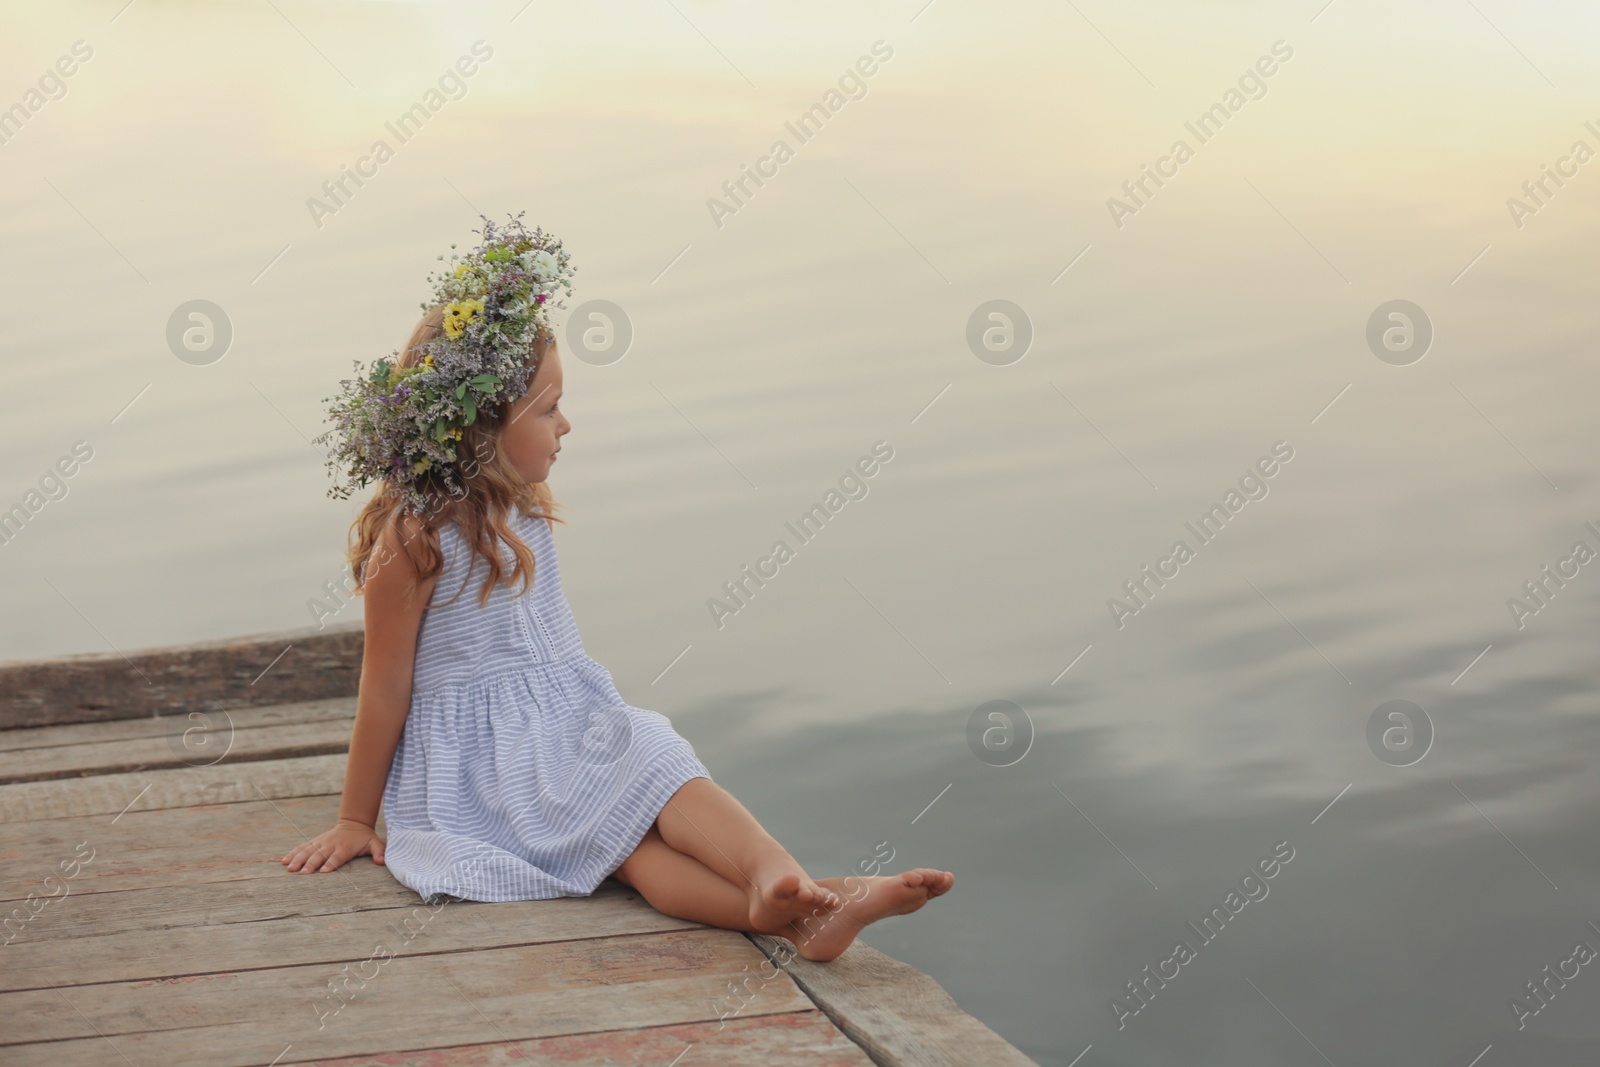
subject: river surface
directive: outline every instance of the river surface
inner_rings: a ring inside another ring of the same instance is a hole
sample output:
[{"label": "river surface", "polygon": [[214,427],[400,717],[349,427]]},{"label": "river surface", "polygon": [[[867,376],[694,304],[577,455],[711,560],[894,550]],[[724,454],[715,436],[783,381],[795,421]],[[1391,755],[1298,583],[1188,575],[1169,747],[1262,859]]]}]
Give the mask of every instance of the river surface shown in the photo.
[{"label": "river surface", "polygon": [[[626,351],[564,351],[570,433],[550,482],[569,521],[556,531],[565,588],[587,643],[631,703],[667,713],[721,780],[819,875],[877,858],[956,871],[955,890],[922,912],[874,926],[866,941],[936,977],[960,1004],[1045,1065],[1554,1065],[1593,1063],[1599,1046],[1600,892],[1596,622],[1600,604],[1596,311],[1600,225],[1600,15],[1589,5],[1294,3],[755,5],[637,2],[602,15],[575,4],[113,2],[12,10],[0,108],[71,66],[0,151],[4,463],[0,508],[37,506],[0,547],[4,659],[121,651],[313,625],[355,505],[330,499],[315,435],[336,380],[405,340],[435,260],[488,213],[518,211],[564,238],[579,268],[575,298],[614,303],[632,332]],[[193,299],[220,307],[233,336],[177,358],[168,319]],[[725,591],[782,539],[794,556],[736,602]],[[788,529],[836,488],[835,513],[809,542]],[[818,102],[826,115],[803,140],[789,127]],[[419,101],[427,122],[390,129]],[[847,477],[877,447],[874,475]]]}]

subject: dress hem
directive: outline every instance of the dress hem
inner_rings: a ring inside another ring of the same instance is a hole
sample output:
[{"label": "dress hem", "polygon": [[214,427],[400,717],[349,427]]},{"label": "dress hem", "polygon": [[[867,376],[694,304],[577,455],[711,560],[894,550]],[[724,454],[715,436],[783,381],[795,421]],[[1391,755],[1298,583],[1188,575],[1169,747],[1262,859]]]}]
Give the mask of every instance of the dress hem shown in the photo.
[{"label": "dress hem", "polygon": [[665,804],[681,787],[696,778],[713,778],[697,757],[664,760],[657,772],[634,781],[625,797],[661,796],[661,803],[632,808],[622,802],[613,810],[633,816],[617,826],[603,823],[593,831],[593,840],[615,840],[603,855],[585,864],[583,876],[569,879],[560,878],[537,867],[508,850],[464,835],[449,835],[470,846],[488,844],[522,867],[511,878],[524,884],[495,889],[458,880],[463,868],[482,861],[476,856],[455,860],[443,873],[408,879],[403,858],[397,869],[393,841],[401,834],[401,853],[405,852],[404,834],[438,832],[397,827],[390,830],[386,859],[390,874],[420,896],[425,904],[432,905],[441,897],[465,901],[492,903],[591,895],[630,856],[654,824]]}]

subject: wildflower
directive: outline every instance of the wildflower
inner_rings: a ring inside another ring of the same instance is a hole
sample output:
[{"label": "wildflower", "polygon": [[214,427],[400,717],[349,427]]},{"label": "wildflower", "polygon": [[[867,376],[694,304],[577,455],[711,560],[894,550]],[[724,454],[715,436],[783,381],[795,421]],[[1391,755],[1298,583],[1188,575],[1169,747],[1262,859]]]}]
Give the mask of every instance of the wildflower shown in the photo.
[{"label": "wildflower", "polygon": [[466,427],[484,410],[501,410],[524,394],[535,369],[527,365],[529,343],[541,331],[550,331],[550,310],[565,307],[557,293],[571,296],[572,266],[560,242],[538,230],[528,231],[515,216],[503,228],[485,218],[482,243],[461,261],[428,278],[435,290],[423,307],[444,307],[443,337],[424,343],[420,362],[402,369],[398,352],[362,370],[359,378],[341,382],[341,396],[328,398],[331,428],[315,440],[331,445],[327,465],[338,480],[328,493],[339,500],[377,479],[404,498],[407,511],[423,512],[435,492],[462,493],[458,452]]},{"label": "wildflower", "polygon": [[444,328],[449,338],[454,339],[459,338],[467,326],[484,309],[484,301],[480,299],[470,299],[454,302],[446,306],[444,316]]},{"label": "wildflower", "polygon": [[542,250],[524,252],[519,258],[519,264],[541,281],[549,281],[555,278],[559,271],[557,260],[549,252]]}]

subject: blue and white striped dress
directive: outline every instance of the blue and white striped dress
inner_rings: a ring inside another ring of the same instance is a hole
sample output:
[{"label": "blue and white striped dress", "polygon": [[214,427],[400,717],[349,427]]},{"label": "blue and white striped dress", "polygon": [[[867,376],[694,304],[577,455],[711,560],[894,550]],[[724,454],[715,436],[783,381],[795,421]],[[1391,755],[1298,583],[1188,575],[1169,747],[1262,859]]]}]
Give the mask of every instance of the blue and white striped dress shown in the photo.
[{"label": "blue and white striped dress", "polygon": [[[385,786],[386,864],[395,878],[430,902],[442,895],[484,902],[588,895],[631,854],[670,797],[688,780],[711,775],[663,714],[630,706],[618,694],[609,671],[586,654],[564,595],[549,524],[541,517],[518,514],[514,526],[536,558],[535,583],[525,595],[502,579],[483,607],[477,600],[487,565],[473,554],[453,523],[439,530],[444,564],[419,633],[410,710]],[[510,550],[500,546],[509,572]]]}]

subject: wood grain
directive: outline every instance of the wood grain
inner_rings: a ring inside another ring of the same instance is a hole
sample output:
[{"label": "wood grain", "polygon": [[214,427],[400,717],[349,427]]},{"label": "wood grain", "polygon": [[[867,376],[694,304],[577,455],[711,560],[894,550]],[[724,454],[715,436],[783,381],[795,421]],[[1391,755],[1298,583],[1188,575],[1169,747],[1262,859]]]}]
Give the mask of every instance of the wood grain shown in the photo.
[{"label": "wood grain", "polygon": [[182,714],[236,707],[273,705],[356,694],[364,638],[359,619],[340,624],[250,637],[131,652],[87,655],[0,665],[0,729]]},{"label": "wood grain", "polygon": [[0,816],[7,820],[34,820],[102,814],[115,817],[123,812],[341,792],[346,760],[343,753],[256,762],[102,775],[88,778],[0,784]]},{"label": "wood grain", "polygon": [[[211,712],[195,712],[97,722],[23,728],[0,729],[0,753],[99,742],[168,736],[205,721],[191,716],[217,715]],[[225,709],[235,727],[252,727],[342,719],[353,721],[356,703],[354,696],[261,707],[248,707]]]},{"label": "wood grain", "polygon": [[[107,1042],[132,1063],[202,1063],[223,1067],[268,1062],[288,1045],[301,1060],[717,1020],[726,984],[759,966],[762,956],[743,936],[729,931],[703,929],[394,958],[372,966],[344,986],[346,1000],[328,992],[341,970],[328,965],[296,966],[164,980],[86,985],[0,994],[3,1058],[9,1066],[94,1064],[109,1063]],[[802,1011],[812,1004],[782,975],[766,985],[744,1016]]]},{"label": "wood grain", "polygon": [[876,950],[858,940],[837,959],[826,964],[814,963],[794,955],[788,942],[756,933],[749,938],[793,979],[826,1014],[878,1064],[888,1067],[965,1067],[975,1064],[996,1067],[1036,1067],[1036,1063],[972,1016],[963,1012],[936,981],[919,971]]},{"label": "wood grain", "polygon": [[602,1032],[526,1041],[427,1049],[415,1052],[316,1061],[323,1067],[581,1067],[614,1067],[623,1063],[667,1067],[679,1062],[685,1067],[864,1067],[872,1061],[819,1011],[811,1010],[730,1020],[725,1023],[702,1023]]},{"label": "wood grain", "polygon": [[[80,816],[0,824],[0,901],[23,898],[30,892],[50,893],[43,879],[49,874],[60,880],[62,860],[74,856],[80,846],[93,850],[93,861],[81,866],[70,884],[71,893],[80,894],[280,876],[285,871],[276,858],[335,823],[341,797],[335,794],[145,811],[132,810],[112,821],[107,815]],[[384,836],[384,824],[380,817],[378,830]]]},{"label": "wood grain", "polygon": [[183,719],[169,721],[169,732],[161,736],[132,738],[0,752],[0,784],[166,769],[211,766],[343,752],[347,751],[353,720],[341,719],[256,726],[239,726],[228,711],[206,712],[204,725],[191,725]]},{"label": "wood grain", "polygon": [[[114,930],[103,911],[96,926],[72,911],[76,901],[66,898],[33,921],[48,925],[52,937],[31,938],[26,924],[22,937],[3,948],[0,991],[261,969],[290,965],[358,963],[380,946],[399,956],[704,928],[657,912],[628,888],[608,880],[591,897],[497,903],[451,901],[428,907],[416,896],[379,908],[363,894],[362,910],[245,920],[238,911],[211,910],[204,924],[174,926],[149,924]],[[159,906],[160,900],[141,890],[144,898],[117,912],[124,920]],[[312,897],[323,896],[321,889],[305,883],[299,891]],[[306,882],[336,877],[332,873],[304,877]],[[301,881],[301,876],[280,872],[281,878]]]}]

